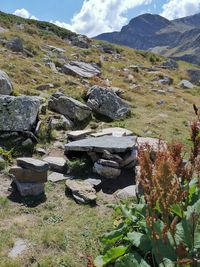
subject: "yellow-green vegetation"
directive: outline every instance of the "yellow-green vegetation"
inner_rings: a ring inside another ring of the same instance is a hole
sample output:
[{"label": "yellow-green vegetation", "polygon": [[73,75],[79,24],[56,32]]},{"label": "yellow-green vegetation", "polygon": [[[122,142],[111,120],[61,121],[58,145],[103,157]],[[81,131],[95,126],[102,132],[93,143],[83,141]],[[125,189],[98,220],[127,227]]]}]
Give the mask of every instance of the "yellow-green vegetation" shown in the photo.
[{"label": "yellow-green vegetation", "polygon": [[[34,200],[30,198],[25,198],[22,203],[24,205],[19,205],[19,199],[13,199],[11,201],[4,197],[0,197],[0,266],[5,267],[16,266],[20,267],[25,266],[35,266],[50,267],[59,266],[80,267],[87,266],[88,258],[90,257],[94,258],[97,254],[100,247],[99,236],[105,231],[112,228],[112,212],[106,207],[106,203],[100,200],[96,208],[88,206],[77,205],[73,199],[66,197],[64,184],[54,185],[50,183],[46,185],[46,199],[42,199]],[[23,253],[22,257],[16,260],[8,259],[7,255],[17,238],[22,238],[26,240],[30,243],[30,248],[27,253]]]},{"label": "yellow-green vegetation", "polygon": [[[45,66],[43,59],[49,55],[56,65],[59,65],[59,59],[58,55],[49,51],[47,45],[51,45],[57,47],[65,49],[64,55],[68,61],[72,60],[76,60],[99,63],[102,68],[102,76],[88,80],[90,86],[96,84],[105,85],[108,78],[110,86],[122,88],[125,92],[124,97],[132,106],[132,116],[126,119],[122,122],[125,126],[141,136],[151,136],[156,137],[160,136],[169,141],[172,139],[182,139],[185,143],[188,126],[188,122],[193,114],[192,103],[199,104],[199,87],[189,90],[180,89],[178,83],[183,79],[187,79],[186,69],[194,66],[184,62],[179,62],[179,70],[164,70],[162,69],[158,72],[149,72],[145,70],[140,70],[137,73],[128,66],[138,64],[150,67],[161,64],[165,59],[148,52],[138,51],[120,46],[114,46],[116,50],[120,53],[118,56],[104,53],[97,46],[102,43],[98,41],[93,41],[93,47],[88,49],[82,49],[77,47],[73,47],[57,35],[37,28],[35,24],[27,24],[23,21],[26,30],[21,30],[12,24],[9,31],[0,35],[4,38],[9,39],[14,36],[18,36],[23,39],[25,47],[35,53],[33,59],[7,50],[0,50],[0,69],[6,71],[13,81],[15,95],[23,94],[30,95],[39,95],[42,93],[46,93],[50,94],[62,88],[64,89],[64,93],[77,99],[83,101],[82,97],[85,93],[85,88],[80,79],[60,73],[54,73],[49,67]],[[167,89],[169,86],[158,84],[155,80],[160,75],[167,75],[173,78],[173,83],[174,93],[167,93],[164,96],[152,91],[152,89]],[[48,90],[40,91],[36,90],[36,86],[48,83],[53,83],[56,87]],[[164,100],[164,104],[161,105],[157,104],[160,100]],[[136,89],[131,85],[137,84]]]},{"label": "yellow-green vegetation", "polygon": [[[28,57],[19,53],[14,53],[0,45],[0,69],[6,72],[12,80],[14,88],[13,95],[41,95],[45,98],[60,89],[67,95],[83,101],[86,91],[82,79],[58,72],[53,72],[44,62],[44,57],[50,57],[57,66],[61,66],[60,58],[57,54],[50,51],[47,45],[53,46],[65,49],[63,53],[67,61],[74,60],[97,63],[101,66],[102,76],[87,80],[90,87],[95,84],[105,86],[108,79],[110,86],[121,88],[124,92],[123,98],[131,104],[132,110],[132,115],[124,120],[104,124],[114,126],[125,127],[142,136],[161,137],[166,140],[180,139],[187,143],[189,123],[193,114],[192,104],[198,105],[200,101],[199,87],[195,87],[193,90],[187,91],[179,88],[178,83],[183,79],[187,79],[186,69],[192,67],[189,63],[179,62],[179,70],[161,70],[157,72],[149,72],[145,70],[135,71],[128,66],[139,64],[148,67],[159,65],[167,59],[144,51],[136,51],[126,47],[109,45],[118,53],[110,54],[102,52],[99,48],[100,41],[92,41],[93,46],[88,49],[73,47],[63,38],[70,38],[73,34],[49,23],[33,21],[10,16],[0,13],[0,25],[9,29],[9,31],[1,34],[0,38],[8,40],[15,36],[22,38],[24,45],[34,56]],[[24,266],[41,267],[86,267],[90,256],[93,260],[99,253],[100,248],[99,237],[102,233],[111,229],[113,220],[111,211],[106,208],[107,201],[101,199],[101,193],[98,197],[98,207],[82,206],[78,205],[71,199],[66,197],[64,184],[52,184],[48,183],[46,187],[46,198],[35,203],[30,199],[21,200],[14,198],[8,199],[0,196],[0,267],[20,267]],[[17,260],[11,260],[7,256],[13,245],[16,238],[22,238],[30,242],[30,250]],[[161,85],[154,81],[160,75],[167,75],[173,78],[173,84],[174,92],[163,95],[153,92],[152,89],[166,89],[170,86]],[[44,126],[41,132],[41,144],[45,141],[51,141],[52,137],[46,140],[47,129],[45,124],[47,117],[43,117]],[[53,83],[55,88],[42,91],[37,90],[37,85]],[[82,162],[72,162],[71,166],[75,171],[78,165]],[[91,127],[99,122],[97,118],[92,118]],[[16,23],[24,24],[24,30],[17,28]],[[164,105],[157,104],[160,100],[164,100]],[[50,27],[48,32],[46,26]]]}]

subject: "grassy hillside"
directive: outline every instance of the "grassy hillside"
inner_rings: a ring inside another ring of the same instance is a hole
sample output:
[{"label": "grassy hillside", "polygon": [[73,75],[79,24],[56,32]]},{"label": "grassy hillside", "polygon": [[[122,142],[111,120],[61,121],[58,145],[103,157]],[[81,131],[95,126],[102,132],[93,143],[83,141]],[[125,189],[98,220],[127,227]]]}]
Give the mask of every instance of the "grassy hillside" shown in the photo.
[{"label": "grassy hillside", "polygon": [[[129,102],[132,108],[132,115],[128,118],[110,123],[104,121],[104,125],[125,127],[131,130],[136,134],[141,136],[160,137],[167,140],[180,139],[188,144],[188,136],[189,122],[193,116],[192,104],[200,105],[200,87],[195,87],[191,90],[181,89],[177,84],[183,79],[187,79],[186,69],[196,67],[184,62],[179,62],[179,70],[166,70],[162,69],[158,71],[138,70],[129,67],[137,64],[152,67],[162,64],[167,59],[147,52],[130,49],[126,47],[109,45],[111,49],[119,53],[108,54],[102,51],[103,43],[93,40],[90,48],[86,49],[73,46],[66,39],[70,40],[74,34],[49,23],[23,19],[15,16],[5,14],[0,12],[0,26],[9,29],[4,33],[0,33],[0,39],[9,40],[13,37],[18,36],[23,40],[24,47],[32,53],[34,57],[28,57],[23,54],[12,52],[0,44],[0,69],[6,72],[12,80],[14,88],[14,95],[40,95],[47,99],[52,93],[62,89],[66,95],[73,97],[83,102],[87,88],[93,85],[110,85],[110,87],[118,87],[124,91],[123,98]],[[112,197],[100,196],[96,208],[78,205],[72,200],[66,197],[64,190],[64,184],[54,185],[48,182],[46,190],[48,199],[41,199],[39,203],[34,203],[28,198],[23,202],[15,198],[7,199],[0,186],[0,267],[30,266],[35,267],[86,267],[90,257],[93,258],[99,254],[100,245],[98,239],[101,234],[111,228],[113,219],[112,212],[104,205],[112,203]],[[102,75],[93,79],[85,80],[58,72],[53,72],[45,63],[46,58],[51,59],[58,68],[62,65],[63,59],[67,62],[74,60],[98,63],[101,67]],[[31,250],[21,258],[14,260],[9,259],[7,255],[13,245],[15,239],[19,237],[31,241]],[[166,75],[172,77],[174,83],[170,86],[158,84],[157,79]],[[37,90],[38,85],[52,83],[55,88],[42,91]],[[52,52],[49,46],[54,46],[65,50],[62,55]],[[1,173],[0,180],[5,187],[10,184],[5,179],[6,173]],[[51,148],[51,144],[39,144],[47,149]],[[16,24],[23,24],[25,29],[20,29]],[[101,123],[96,117],[91,123]],[[158,90],[166,90],[165,94]],[[169,92],[168,87],[174,89]]]}]

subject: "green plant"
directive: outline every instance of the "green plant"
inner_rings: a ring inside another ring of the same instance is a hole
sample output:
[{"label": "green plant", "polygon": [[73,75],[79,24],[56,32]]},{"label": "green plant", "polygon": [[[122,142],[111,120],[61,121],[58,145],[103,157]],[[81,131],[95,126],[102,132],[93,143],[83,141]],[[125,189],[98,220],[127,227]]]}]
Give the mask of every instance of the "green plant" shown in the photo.
[{"label": "green plant", "polygon": [[4,157],[3,158],[9,162],[12,162],[12,156],[13,150],[12,149],[8,151],[4,149],[1,147],[0,148],[0,155]]},{"label": "green plant", "polygon": [[183,158],[183,146],[177,142],[167,147],[160,143],[159,148],[156,154],[156,158],[152,157],[153,151],[151,147],[147,145],[140,148],[139,155],[139,161],[141,168],[140,181],[144,191],[144,196],[140,198],[139,202],[128,205],[114,205],[115,210],[120,211],[121,216],[117,227],[112,231],[103,235],[101,240],[105,247],[103,254],[97,257],[94,263],[96,267],[108,266],[123,267],[141,266],[170,267],[180,266],[195,267],[200,265],[200,162],[200,121],[198,116],[198,120],[193,122],[191,126],[191,134],[192,148],[188,163],[185,164]]}]

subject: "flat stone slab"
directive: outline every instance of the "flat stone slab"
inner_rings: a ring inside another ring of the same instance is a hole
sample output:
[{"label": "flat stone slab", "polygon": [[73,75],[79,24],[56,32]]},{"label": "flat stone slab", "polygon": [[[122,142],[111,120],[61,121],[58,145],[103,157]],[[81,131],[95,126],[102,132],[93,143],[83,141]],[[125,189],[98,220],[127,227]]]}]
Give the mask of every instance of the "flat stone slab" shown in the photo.
[{"label": "flat stone slab", "polygon": [[63,174],[55,172],[52,172],[48,177],[48,181],[50,181],[54,183],[61,182],[59,181],[71,180],[72,178],[73,177],[63,175]]},{"label": "flat stone slab", "polygon": [[47,182],[47,171],[41,171],[39,172],[35,170],[26,169],[18,166],[15,166],[10,169],[10,174],[14,175],[15,178],[20,182],[37,183],[43,183]]},{"label": "flat stone slab", "polygon": [[28,242],[26,240],[19,238],[17,239],[16,240],[12,249],[9,253],[8,256],[10,258],[17,258],[19,256],[28,249]]},{"label": "flat stone slab", "polygon": [[115,137],[129,136],[133,135],[133,132],[129,130],[123,128],[117,127],[112,127],[110,128],[106,128],[96,133],[92,133],[91,136],[94,137],[99,137],[107,135],[117,136]]},{"label": "flat stone slab", "polygon": [[17,165],[21,167],[26,169],[35,170],[39,172],[48,171],[49,168],[49,164],[46,162],[36,159],[32,158],[28,158],[24,157],[25,158],[18,158],[17,161]]},{"label": "flat stone slab", "polygon": [[66,160],[64,158],[60,157],[45,157],[43,160],[49,164],[49,168],[50,170],[63,173],[65,171],[66,167]]},{"label": "flat stone slab", "polygon": [[67,134],[69,136],[67,137],[73,140],[79,140],[84,138],[88,135],[89,135],[94,131],[90,129],[85,129],[87,130],[83,130],[71,131]]},{"label": "flat stone slab", "polygon": [[120,137],[106,136],[102,136],[104,137],[92,137],[90,138],[72,142],[65,145],[65,151],[66,155],[69,152],[75,151],[82,152],[90,152],[95,151],[93,152],[103,153],[105,149],[111,153],[121,153],[129,151],[136,145],[136,141],[137,137],[132,136]]}]

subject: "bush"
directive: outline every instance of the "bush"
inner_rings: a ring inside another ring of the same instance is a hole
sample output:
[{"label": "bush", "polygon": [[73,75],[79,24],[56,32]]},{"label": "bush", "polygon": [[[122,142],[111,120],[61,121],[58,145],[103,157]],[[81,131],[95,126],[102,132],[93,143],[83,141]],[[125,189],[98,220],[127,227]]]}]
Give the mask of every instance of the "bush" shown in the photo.
[{"label": "bush", "polygon": [[[160,144],[156,157],[152,160],[152,148],[147,145],[140,148],[139,155],[139,163],[141,167],[140,181],[144,191],[144,196],[140,198],[138,203],[132,203],[128,205],[117,205],[113,207],[117,210],[120,211],[121,215],[118,226],[111,232],[104,234],[101,240],[105,247],[102,255],[98,256],[95,260],[95,267],[109,266],[122,267],[143,266],[167,267],[178,266],[200,266],[200,116],[191,126],[191,136],[192,146],[189,159],[186,165],[183,156],[183,145],[179,143],[174,143],[166,147]],[[198,117],[198,109],[196,113]]]}]

